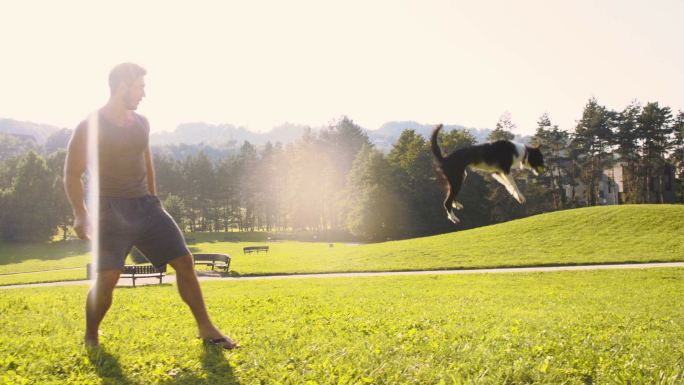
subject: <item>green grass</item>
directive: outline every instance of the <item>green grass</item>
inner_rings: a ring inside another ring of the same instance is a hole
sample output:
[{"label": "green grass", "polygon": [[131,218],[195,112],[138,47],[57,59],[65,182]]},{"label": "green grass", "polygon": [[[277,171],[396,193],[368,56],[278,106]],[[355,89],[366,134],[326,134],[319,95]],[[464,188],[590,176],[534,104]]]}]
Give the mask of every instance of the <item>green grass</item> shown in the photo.
[{"label": "green grass", "polygon": [[84,280],[86,277],[85,268],[78,268],[80,269],[59,270],[43,272],[38,272],[22,274],[15,274],[0,276],[0,286],[20,284],[35,283],[48,282],[69,281]]},{"label": "green grass", "polygon": [[0,274],[27,272],[84,266],[86,262],[90,257],[88,250],[88,243],[81,241],[69,241],[65,242],[56,242],[36,244],[20,244],[4,243],[0,244]]},{"label": "green grass", "polygon": [[[622,206],[596,207],[549,213],[506,223],[431,237],[363,245],[336,244],[290,241],[275,242],[259,241],[257,235],[249,234],[250,241],[223,241],[224,233],[192,234],[196,241],[191,247],[192,252],[214,253],[227,253],[232,256],[231,271],[244,275],[360,271],[414,270],[517,266],[589,264],[631,262],[684,261],[684,205],[629,205]],[[54,254],[50,254],[50,245],[32,245],[25,248],[0,252],[0,273],[41,270],[49,268],[85,266],[90,257],[83,250],[83,244],[71,243],[70,245],[54,244]],[[36,282],[55,279],[43,273],[18,276],[0,276],[0,285],[19,282]],[[253,244],[268,244],[271,249],[269,253],[243,255],[242,248]],[[84,279],[85,270],[59,273],[61,278]],[[79,247],[78,251],[68,251],[70,247]]]},{"label": "green grass", "polygon": [[244,345],[237,353],[205,348],[194,338],[194,322],[172,285],[117,289],[112,309],[103,323],[103,350],[88,354],[81,345],[86,286],[3,290],[0,299],[0,384],[182,384],[205,385],[246,384],[471,384],[682,384],[684,380],[684,308],[680,305],[684,292],[684,269],[653,269],[645,270],[564,272],[556,273],[307,279],[203,282],[207,305],[215,323]]}]

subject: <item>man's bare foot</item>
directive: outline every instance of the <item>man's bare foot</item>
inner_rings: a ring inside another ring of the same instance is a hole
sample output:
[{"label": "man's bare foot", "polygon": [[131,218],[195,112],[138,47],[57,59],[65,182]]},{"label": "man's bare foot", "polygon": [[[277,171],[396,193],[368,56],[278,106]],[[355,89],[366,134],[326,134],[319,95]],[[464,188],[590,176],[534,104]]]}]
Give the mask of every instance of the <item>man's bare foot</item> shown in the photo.
[{"label": "man's bare foot", "polygon": [[239,344],[228,337],[222,336],[223,337],[215,338],[205,337],[201,339],[205,345],[211,345],[219,347],[225,349],[229,350],[241,347]]},{"label": "man's bare foot", "polygon": [[218,346],[225,349],[232,349],[240,347],[239,343],[224,335],[216,328],[212,326],[204,330],[200,330],[198,337],[206,344]]}]

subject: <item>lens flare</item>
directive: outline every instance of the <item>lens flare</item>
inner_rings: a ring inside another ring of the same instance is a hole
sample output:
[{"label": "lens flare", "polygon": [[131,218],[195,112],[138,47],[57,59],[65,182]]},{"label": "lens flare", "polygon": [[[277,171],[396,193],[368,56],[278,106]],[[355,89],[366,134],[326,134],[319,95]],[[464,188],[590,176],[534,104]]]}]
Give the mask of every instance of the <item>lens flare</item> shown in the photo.
[{"label": "lens flare", "polygon": [[99,182],[99,153],[98,149],[99,125],[99,113],[96,111],[89,115],[88,121],[87,150],[87,192],[86,201],[88,213],[87,226],[91,242],[90,241],[92,260],[90,266],[91,270],[89,276],[93,279],[97,271],[97,266],[100,236],[99,231],[99,207],[100,203],[99,194],[100,189]]}]

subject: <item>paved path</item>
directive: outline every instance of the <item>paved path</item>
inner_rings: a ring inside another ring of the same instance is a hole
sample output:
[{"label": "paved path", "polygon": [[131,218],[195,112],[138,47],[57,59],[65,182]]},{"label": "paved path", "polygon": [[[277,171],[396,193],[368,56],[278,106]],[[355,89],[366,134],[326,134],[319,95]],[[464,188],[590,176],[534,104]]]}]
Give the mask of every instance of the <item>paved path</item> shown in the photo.
[{"label": "paved path", "polygon": [[[616,264],[539,267],[498,268],[478,269],[411,271],[387,272],[361,272],[339,273],[308,274],[274,275],[238,277],[226,277],[206,275],[200,275],[200,281],[222,280],[227,281],[245,281],[271,279],[292,279],[315,278],[356,277],[399,275],[439,275],[462,274],[503,273],[521,273],[567,271],[590,270],[635,269],[660,268],[684,267],[684,262],[671,262],[665,263]],[[78,281],[68,281],[0,286],[0,289],[58,286],[89,285],[91,281],[85,280]],[[158,284],[158,278],[140,278],[136,280],[136,286]],[[175,275],[168,275],[163,278],[163,282],[170,284],[175,283]],[[118,286],[132,286],[131,279],[120,279]]]}]

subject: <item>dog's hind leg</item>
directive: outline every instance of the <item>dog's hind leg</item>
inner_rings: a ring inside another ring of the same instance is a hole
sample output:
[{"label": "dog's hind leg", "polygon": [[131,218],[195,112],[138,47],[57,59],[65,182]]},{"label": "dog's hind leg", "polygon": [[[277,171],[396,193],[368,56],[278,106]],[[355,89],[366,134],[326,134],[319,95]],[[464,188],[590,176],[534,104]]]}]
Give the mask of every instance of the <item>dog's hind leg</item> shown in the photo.
[{"label": "dog's hind leg", "polygon": [[447,213],[448,217],[451,221],[455,223],[459,223],[460,221],[453,212],[453,208],[459,209],[464,207],[458,202],[454,200],[459,192],[462,185],[464,176],[463,169],[460,170],[456,170],[454,173],[450,173],[446,175],[447,177],[449,189],[447,197],[444,202],[444,206]]},{"label": "dog's hind leg", "polygon": [[452,206],[454,203],[455,194],[453,193],[453,189],[450,182],[447,188],[447,195],[443,203],[447,216],[449,220],[456,224],[460,222],[460,221],[453,212]]},{"label": "dog's hind leg", "polygon": [[[452,203],[452,207],[457,210],[462,210],[464,207],[461,203],[455,200]],[[468,175],[466,170],[464,170],[463,173],[463,177],[461,183],[458,185],[460,186],[464,183],[467,178],[467,174]]]}]

